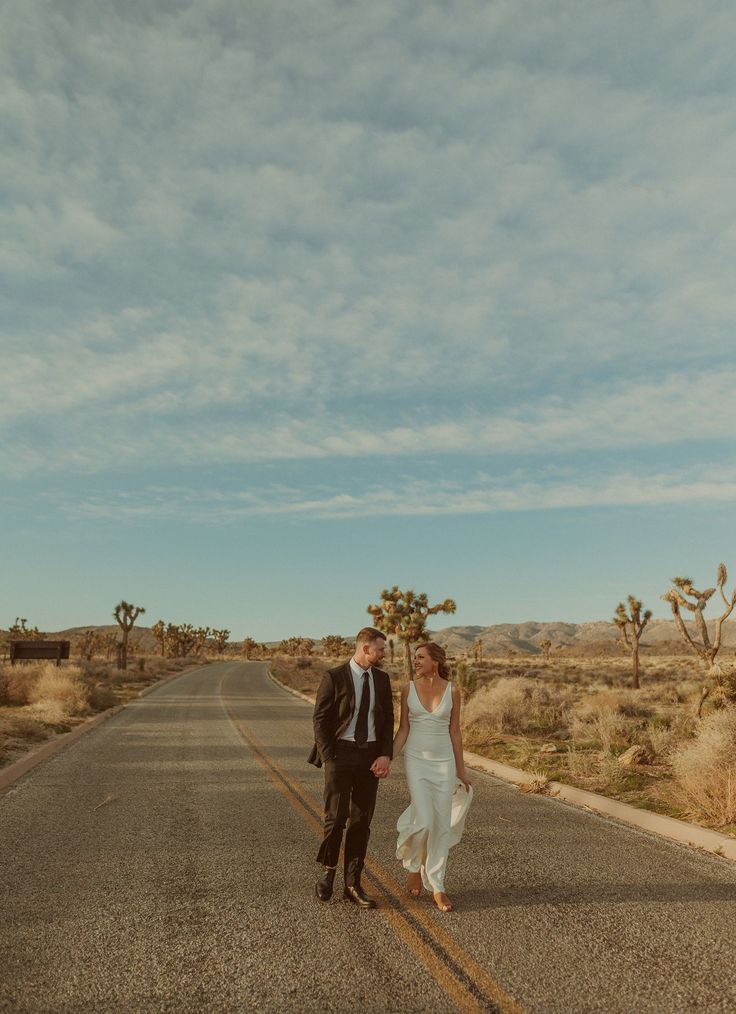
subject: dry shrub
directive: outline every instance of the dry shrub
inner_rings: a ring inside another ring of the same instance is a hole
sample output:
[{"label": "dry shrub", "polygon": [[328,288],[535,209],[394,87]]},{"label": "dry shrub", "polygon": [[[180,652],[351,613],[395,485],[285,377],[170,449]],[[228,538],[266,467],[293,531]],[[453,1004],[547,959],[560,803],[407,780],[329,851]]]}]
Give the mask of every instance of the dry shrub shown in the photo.
[{"label": "dry shrub", "polygon": [[0,713],[0,765],[11,761],[28,749],[30,745],[47,739],[49,734],[44,724],[25,715],[19,714]]},{"label": "dry shrub", "polygon": [[109,687],[103,685],[99,685],[91,688],[88,695],[88,703],[91,710],[95,712],[99,712],[115,706],[119,703],[119,699],[113,690]]},{"label": "dry shrub", "polygon": [[647,723],[653,716],[653,709],[644,703],[634,691],[626,691],[616,692],[604,691],[588,697],[579,702],[575,708],[571,724],[571,730],[574,738],[581,741],[599,743],[605,753],[611,752],[614,748],[629,745],[646,729]]},{"label": "dry shrub", "polygon": [[85,683],[81,669],[76,666],[61,668],[51,663],[46,663],[42,666],[40,675],[29,694],[29,702],[35,713],[59,714],[63,717],[52,721],[63,721],[65,717],[83,714],[87,710],[89,690]]},{"label": "dry shrub", "polygon": [[628,773],[622,768],[617,759],[610,754],[605,754],[601,759],[598,767],[596,783],[597,791],[605,793],[610,792],[614,794],[622,790]]},{"label": "dry shrub", "polygon": [[648,722],[641,741],[657,758],[667,758],[673,748],[683,741],[691,739],[696,729],[697,721],[694,711],[688,712],[679,711],[671,715],[655,715]]},{"label": "dry shrub", "polygon": [[566,727],[571,695],[565,691],[558,691],[521,677],[502,679],[477,691],[466,704],[463,715],[464,727],[468,736],[476,741],[481,740],[488,734],[560,731]]},{"label": "dry shrub", "polygon": [[549,779],[545,772],[539,770],[531,772],[531,778],[528,782],[522,783],[519,787],[521,792],[529,794],[543,794],[547,792],[549,784]]},{"label": "dry shrub", "polygon": [[70,727],[68,724],[69,715],[63,702],[53,699],[49,699],[36,702],[28,706],[28,713],[37,721],[49,726],[55,726],[57,731],[68,731]]},{"label": "dry shrub", "polygon": [[0,713],[0,741],[13,740],[36,742],[47,738],[48,733],[39,722],[24,714],[16,714]]},{"label": "dry shrub", "polygon": [[615,746],[627,742],[627,732],[629,725],[625,716],[618,711],[618,699],[612,694],[602,694],[580,702],[576,707],[571,724],[572,737],[578,741],[599,743],[604,752],[608,752]]},{"label": "dry shrub", "polygon": [[679,799],[685,803],[694,818],[717,826],[736,823],[736,707],[730,707],[713,713],[704,719],[695,739],[673,751],[672,756],[673,779],[678,792]]},{"label": "dry shrub", "polygon": [[28,704],[34,688],[41,674],[41,663],[33,663],[28,665],[20,664],[15,666],[5,665],[0,670],[0,704],[12,706],[23,706]]},{"label": "dry shrub", "polygon": [[596,773],[600,765],[600,756],[598,751],[587,750],[581,749],[572,744],[568,749],[566,757],[566,765],[568,770],[571,775],[582,780],[590,778]]}]

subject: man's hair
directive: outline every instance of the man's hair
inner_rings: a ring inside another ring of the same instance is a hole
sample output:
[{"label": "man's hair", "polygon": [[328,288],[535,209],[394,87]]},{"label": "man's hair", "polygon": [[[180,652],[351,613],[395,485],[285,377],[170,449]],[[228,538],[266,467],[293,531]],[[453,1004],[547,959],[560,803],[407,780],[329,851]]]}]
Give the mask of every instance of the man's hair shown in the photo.
[{"label": "man's hair", "polygon": [[356,634],[356,648],[362,644],[368,643],[377,639],[386,640],[386,635],[381,631],[372,627],[364,627]]}]

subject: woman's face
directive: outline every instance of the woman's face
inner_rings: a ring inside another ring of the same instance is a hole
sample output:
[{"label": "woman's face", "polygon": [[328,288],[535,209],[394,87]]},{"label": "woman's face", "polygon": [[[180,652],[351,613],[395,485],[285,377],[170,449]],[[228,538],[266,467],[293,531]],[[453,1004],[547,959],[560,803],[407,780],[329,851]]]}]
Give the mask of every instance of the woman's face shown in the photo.
[{"label": "woman's face", "polygon": [[433,660],[426,648],[418,647],[414,654],[414,667],[415,675],[421,677],[432,677],[438,670],[437,663]]}]

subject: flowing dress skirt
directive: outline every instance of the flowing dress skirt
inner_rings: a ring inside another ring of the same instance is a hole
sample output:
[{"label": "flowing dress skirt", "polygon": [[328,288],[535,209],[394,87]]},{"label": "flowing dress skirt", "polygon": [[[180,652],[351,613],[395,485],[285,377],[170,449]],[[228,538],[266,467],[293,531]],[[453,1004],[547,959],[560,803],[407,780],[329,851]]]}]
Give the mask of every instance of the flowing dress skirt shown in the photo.
[{"label": "flowing dress skirt", "polygon": [[472,799],[472,787],[469,792],[455,775],[455,762],[449,732],[449,719],[453,703],[449,685],[441,702],[434,712],[427,712],[422,705],[412,682],[408,699],[410,731],[404,751],[406,776],[410,792],[410,805],[398,819],[397,858],[402,860],[404,868],[411,872],[420,872],[425,889],[434,893],[445,892],[445,875],[449,848],[460,842],[468,808]]}]

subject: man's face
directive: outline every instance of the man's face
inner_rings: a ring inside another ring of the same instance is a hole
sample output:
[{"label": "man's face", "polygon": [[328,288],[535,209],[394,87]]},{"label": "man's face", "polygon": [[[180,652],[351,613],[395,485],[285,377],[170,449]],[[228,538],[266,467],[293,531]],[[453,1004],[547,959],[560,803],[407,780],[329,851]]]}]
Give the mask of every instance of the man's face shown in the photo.
[{"label": "man's face", "polygon": [[367,665],[372,665],[380,663],[384,659],[386,648],[386,641],[381,638],[377,638],[372,641],[368,642],[362,646],[365,660]]}]

